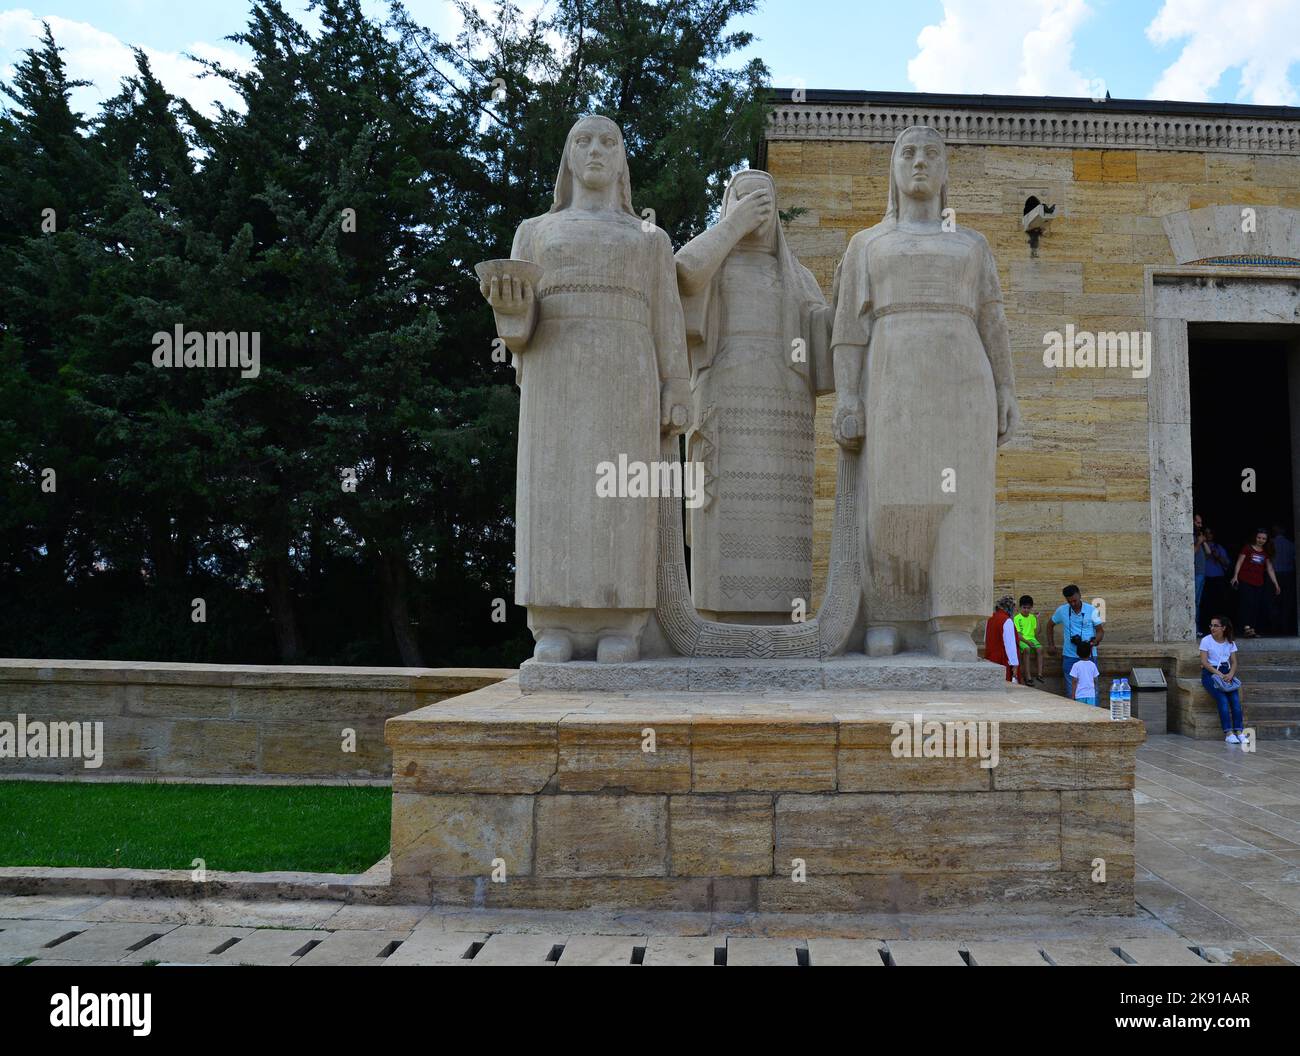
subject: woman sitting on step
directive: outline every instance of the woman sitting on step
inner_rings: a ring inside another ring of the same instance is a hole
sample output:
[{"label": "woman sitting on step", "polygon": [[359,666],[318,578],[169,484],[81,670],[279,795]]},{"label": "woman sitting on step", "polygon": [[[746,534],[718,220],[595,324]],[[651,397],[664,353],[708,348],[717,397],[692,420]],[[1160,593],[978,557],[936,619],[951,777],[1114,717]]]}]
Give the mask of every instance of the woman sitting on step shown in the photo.
[{"label": "woman sitting on step", "polygon": [[1244,743],[1242,709],[1240,699],[1240,681],[1237,677],[1237,650],[1231,621],[1221,615],[1210,619],[1210,633],[1200,641],[1201,678],[1203,685],[1216,701],[1226,742],[1233,744]]}]

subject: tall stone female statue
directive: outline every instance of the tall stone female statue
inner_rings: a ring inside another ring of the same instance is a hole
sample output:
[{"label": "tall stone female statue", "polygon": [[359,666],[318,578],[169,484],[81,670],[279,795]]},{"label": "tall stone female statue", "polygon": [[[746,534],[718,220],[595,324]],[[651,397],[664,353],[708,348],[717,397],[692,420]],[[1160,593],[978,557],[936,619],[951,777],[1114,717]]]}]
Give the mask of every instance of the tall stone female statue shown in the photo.
[{"label": "tall stone female statue", "polygon": [[971,631],[982,620],[993,591],[995,448],[1011,437],[1019,422],[1008,333],[995,261],[983,235],[955,226],[946,210],[947,162],[943,139],[933,129],[914,125],[897,138],[891,158],[888,209],[881,223],[852,237],[837,273],[832,344],[837,400],[831,431],[845,450],[859,450],[862,546],[867,564],[864,588],[867,626],[863,651],[886,656],[905,646],[925,648],[951,660],[976,657]]},{"label": "tall stone female statue", "polygon": [[744,170],[734,175],[725,192],[719,222],[676,253],[677,276],[685,313],[694,406],[687,458],[704,466],[704,504],[690,510],[691,588],[694,606],[707,619],[734,622],[789,623],[798,598],[806,608],[811,597],[816,394],[833,390],[828,351],[829,310],[812,274],[801,265],[787,246],[778,216],[774,181],[766,171]]},{"label": "tall stone female statue", "polygon": [[521,389],[516,504],[516,603],[527,607],[538,661],[560,662],[593,654],[602,663],[637,660],[641,633],[656,603],[657,503],[649,496],[598,489],[603,465],[653,466],[659,459],[661,434],[681,431],[688,419],[689,392],[684,330],[671,245],[667,234],[634,214],[621,129],[606,117],[590,116],[579,120],[568,134],[550,211],[519,225],[510,261],[481,265],[482,291],[494,310],[498,332],[514,355]]}]

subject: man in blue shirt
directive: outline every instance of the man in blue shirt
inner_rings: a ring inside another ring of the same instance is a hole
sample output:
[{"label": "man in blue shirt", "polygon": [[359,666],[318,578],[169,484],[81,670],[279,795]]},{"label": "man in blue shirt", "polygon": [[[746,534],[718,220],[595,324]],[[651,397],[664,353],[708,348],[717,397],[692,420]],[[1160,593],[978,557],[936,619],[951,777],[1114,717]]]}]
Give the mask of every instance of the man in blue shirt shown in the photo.
[{"label": "man in blue shirt", "polygon": [[1055,626],[1062,625],[1064,640],[1062,647],[1063,659],[1062,667],[1065,684],[1066,696],[1073,699],[1073,687],[1070,673],[1078,658],[1078,642],[1087,642],[1092,648],[1092,660],[1098,661],[1097,648],[1104,635],[1104,626],[1094,606],[1082,601],[1079,586],[1071,584],[1061,590],[1066,601],[1058,607],[1047,626],[1047,651],[1049,655],[1056,655]]},{"label": "man in blue shirt", "polygon": [[1215,541],[1214,531],[1206,525],[1202,530],[1201,549],[1205,555],[1204,570],[1204,584],[1202,601],[1198,608],[1198,633],[1207,632],[1207,624],[1214,616],[1227,616],[1228,594],[1228,571],[1231,566],[1231,560],[1225,549]]}]

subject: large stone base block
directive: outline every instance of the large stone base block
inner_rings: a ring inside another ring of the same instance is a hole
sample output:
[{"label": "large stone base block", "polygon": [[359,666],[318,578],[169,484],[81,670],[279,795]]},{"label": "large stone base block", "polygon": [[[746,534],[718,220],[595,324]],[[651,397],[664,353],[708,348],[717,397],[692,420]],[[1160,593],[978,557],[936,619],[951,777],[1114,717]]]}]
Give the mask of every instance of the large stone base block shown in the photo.
[{"label": "large stone base block", "polygon": [[1005,668],[982,660],[948,661],[926,653],[908,652],[877,658],[855,653],[827,659],[772,659],[701,657],[677,657],[648,659],[630,663],[604,664],[592,661],[549,663],[528,659],[520,668],[519,683],[524,693],[582,691],[624,692],[646,690],[677,692],[701,692],[749,690],[812,691],[846,689],[941,689],[994,690],[1006,685]]},{"label": "large stone base block", "polygon": [[386,738],[393,752],[392,877],[396,896],[460,907],[800,913],[973,912],[1124,914],[1134,912],[1134,752],[1145,736],[1140,721],[1111,722],[1107,712],[1019,686],[983,691],[863,690],[609,693],[588,691],[523,693],[514,679],[388,720]]}]

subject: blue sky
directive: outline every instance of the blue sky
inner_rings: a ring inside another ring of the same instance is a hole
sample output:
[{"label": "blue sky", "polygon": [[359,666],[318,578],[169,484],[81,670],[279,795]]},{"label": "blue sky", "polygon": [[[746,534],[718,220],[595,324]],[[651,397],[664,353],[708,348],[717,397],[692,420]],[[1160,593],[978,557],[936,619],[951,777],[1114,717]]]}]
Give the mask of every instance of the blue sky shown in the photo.
[{"label": "blue sky", "polygon": [[[777,86],[965,93],[1088,96],[1100,85],[1115,97],[1300,105],[1300,0],[855,0],[768,0],[759,12],[739,23],[759,38],[750,51],[766,60]],[[201,105],[211,102],[216,85],[198,78],[186,52],[238,61],[243,49],[223,39],[244,26],[248,7],[246,0],[210,0],[182,5],[173,0],[59,0],[27,6],[0,1],[0,75],[6,78],[20,49],[30,45],[40,19],[50,19],[73,75],[96,82],[77,97],[84,108],[112,93],[131,63],[127,44],[145,47],[166,87]],[[446,33],[459,23],[447,0],[407,0],[408,9],[425,24]],[[306,13],[307,0],[283,0],[294,14]],[[528,11],[542,0],[517,0]],[[379,14],[385,6],[376,0],[370,6]]]}]

